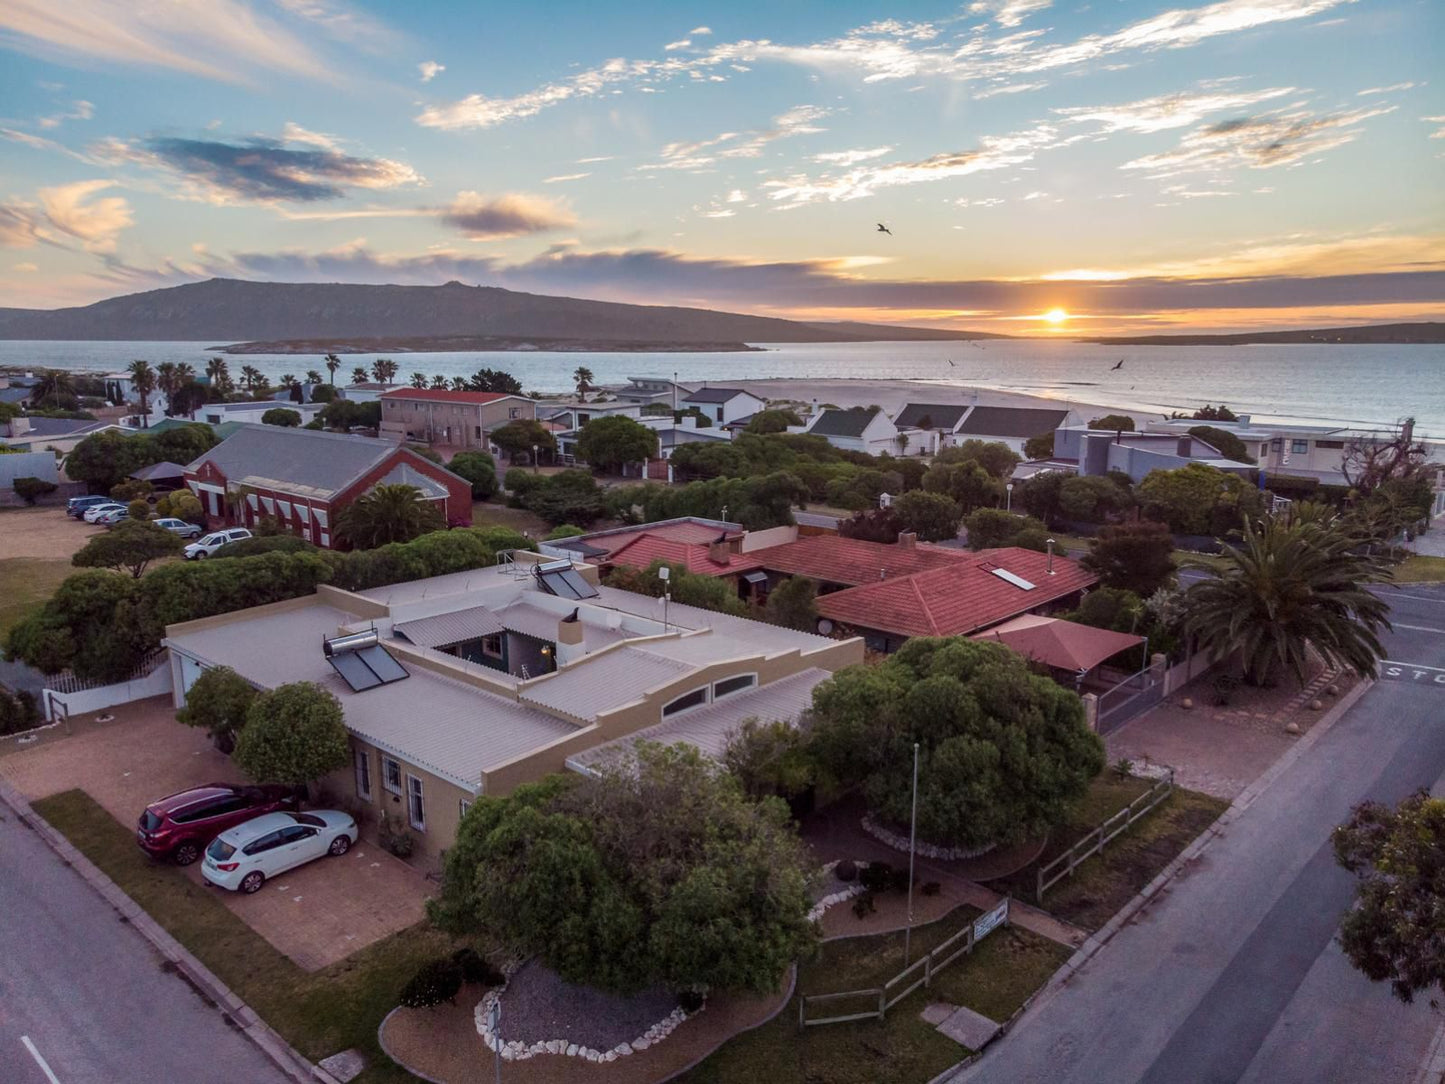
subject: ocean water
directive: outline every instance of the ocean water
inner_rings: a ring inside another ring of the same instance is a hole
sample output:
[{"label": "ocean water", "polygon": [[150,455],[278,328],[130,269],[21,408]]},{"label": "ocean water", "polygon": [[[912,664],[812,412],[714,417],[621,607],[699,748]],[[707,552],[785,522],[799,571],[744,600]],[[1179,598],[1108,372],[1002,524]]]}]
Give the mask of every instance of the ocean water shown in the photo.
[{"label": "ocean water", "polygon": [[[1007,341],[810,344],[760,344],[762,352],[712,353],[607,353],[513,352],[393,353],[403,383],[413,371],[464,377],[485,366],[513,373],[528,390],[559,391],[571,388],[573,369],[585,364],[601,384],[622,383],[632,375],[676,376],[684,382],[710,382],[775,377],[928,381],[966,387],[985,387],[1161,414],[1220,402],[1264,420],[1389,427],[1407,415],[1415,418],[1419,435],[1445,441],[1445,345],[1260,345],[1225,347],[1107,347],[1061,340],[1011,340]],[[0,341],[0,365],[116,372],[138,357],[154,363],[187,361],[202,371],[214,343]],[[287,371],[301,377],[311,367],[326,374],[319,355],[226,355],[233,374],[249,363],[273,380]],[[369,365],[377,355],[343,355],[339,383],[358,365]]]}]

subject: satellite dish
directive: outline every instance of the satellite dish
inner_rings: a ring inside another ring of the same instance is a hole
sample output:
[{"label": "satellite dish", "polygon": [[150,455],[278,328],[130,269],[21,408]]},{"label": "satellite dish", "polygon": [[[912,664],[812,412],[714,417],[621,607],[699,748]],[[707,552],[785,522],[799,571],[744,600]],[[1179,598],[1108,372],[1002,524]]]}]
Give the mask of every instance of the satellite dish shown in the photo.
[{"label": "satellite dish", "polygon": [[829,635],[834,631],[835,627],[834,622],[829,619],[823,618],[818,620],[817,625],[817,631],[823,635]]}]

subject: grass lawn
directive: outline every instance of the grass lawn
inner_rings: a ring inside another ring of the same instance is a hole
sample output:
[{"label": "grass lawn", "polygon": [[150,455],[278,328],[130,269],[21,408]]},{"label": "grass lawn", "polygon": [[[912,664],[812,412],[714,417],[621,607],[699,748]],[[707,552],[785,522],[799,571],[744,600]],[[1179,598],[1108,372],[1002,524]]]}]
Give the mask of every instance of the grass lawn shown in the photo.
[{"label": "grass lawn", "polygon": [[498,501],[478,502],[473,505],[473,527],[503,526],[518,531],[528,533],[532,539],[543,539],[552,528],[537,515],[524,509],[513,509]]},{"label": "grass lawn", "polygon": [[[1088,930],[1097,930],[1137,893],[1228,807],[1228,803],[1210,796],[1176,787],[1172,796],[1107,846],[1105,851],[1076,868],[1073,876],[1055,884],[1046,894],[1042,906],[1056,916]],[[1066,824],[1058,827],[1038,861],[1008,877],[988,883],[990,887],[1034,904],[1037,868],[1055,858],[1150,787],[1151,781],[1121,777],[1108,769],[1094,781],[1089,792]]]},{"label": "grass lawn", "polygon": [[59,560],[42,558],[18,557],[0,559],[0,636],[46,601],[65,578],[76,571],[68,557]]},{"label": "grass lawn", "polygon": [[399,989],[425,960],[453,949],[452,940],[421,923],[366,948],[328,968],[308,974],[254,932],[209,891],[187,879],[180,870],[148,860],[135,845],[131,833],[82,791],[72,790],[33,803],[35,809],[301,1053],[314,1061],[351,1047],[360,1048],[370,1064],[359,1084],[391,1084],[415,1079],[392,1063],[377,1045],[376,1033],[382,1019],[395,1005]]},{"label": "grass lawn", "polygon": [[[943,971],[927,989],[920,989],[889,1011],[885,1020],[810,1027],[798,1033],[798,994],[772,1022],[735,1038],[681,1080],[691,1084],[748,1084],[765,1079],[770,1084],[865,1084],[923,1084],[964,1057],[968,1052],[918,1017],[928,1002],[941,1001],[966,1006],[1002,1023],[1069,957],[1071,950],[1023,930],[1009,926],[995,931],[972,952]],[[823,946],[819,958],[800,968],[797,991],[812,994],[877,985],[902,969],[903,934],[833,940]],[[977,914],[966,907],[933,924],[913,930],[913,958],[957,932]],[[859,1010],[846,1000],[820,1008],[837,1015]]]},{"label": "grass lawn", "polygon": [[1407,558],[1394,568],[1394,581],[1398,583],[1424,583],[1445,582],[1445,557],[1414,555]]}]

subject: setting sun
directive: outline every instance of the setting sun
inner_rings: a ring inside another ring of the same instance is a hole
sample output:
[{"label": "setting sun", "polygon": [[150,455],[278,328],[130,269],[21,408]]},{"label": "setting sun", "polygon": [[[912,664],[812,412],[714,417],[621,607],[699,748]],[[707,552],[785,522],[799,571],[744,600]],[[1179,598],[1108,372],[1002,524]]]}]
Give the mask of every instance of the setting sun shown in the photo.
[{"label": "setting sun", "polygon": [[1050,310],[1043,315],[1043,319],[1047,322],[1053,325],[1060,325],[1069,319],[1069,314],[1066,310],[1059,308],[1055,308]]}]

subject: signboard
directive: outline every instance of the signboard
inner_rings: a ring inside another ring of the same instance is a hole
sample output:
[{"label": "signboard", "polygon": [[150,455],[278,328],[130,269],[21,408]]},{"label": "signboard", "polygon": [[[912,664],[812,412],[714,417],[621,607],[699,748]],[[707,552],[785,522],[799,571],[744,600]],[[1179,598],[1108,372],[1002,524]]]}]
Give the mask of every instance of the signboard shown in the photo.
[{"label": "signboard", "polygon": [[1009,899],[1005,898],[1002,902],[990,911],[980,916],[975,922],[973,928],[973,934],[975,943],[981,940],[989,933],[1007,921],[1009,908]]}]

